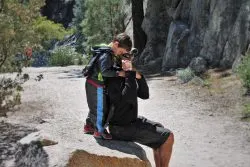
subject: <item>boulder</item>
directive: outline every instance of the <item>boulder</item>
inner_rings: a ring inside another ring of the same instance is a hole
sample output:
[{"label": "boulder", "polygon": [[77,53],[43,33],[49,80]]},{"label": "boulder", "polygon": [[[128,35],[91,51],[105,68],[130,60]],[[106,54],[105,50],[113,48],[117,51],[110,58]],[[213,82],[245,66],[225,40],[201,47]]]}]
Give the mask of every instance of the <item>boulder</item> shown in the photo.
[{"label": "boulder", "polygon": [[190,63],[189,66],[192,71],[196,74],[198,75],[204,73],[207,69],[207,62],[204,58],[200,57],[195,57],[197,58],[193,58]]},{"label": "boulder", "polygon": [[157,59],[158,57],[162,57],[163,62],[157,65],[162,66],[162,71],[166,71],[170,68],[186,68],[194,57],[203,57],[207,62],[208,67],[231,68],[236,58],[242,54],[244,55],[250,42],[250,34],[249,30],[250,26],[250,1],[246,0],[193,0],[188,1],[184,0],[157,0],[159,1],[148,0],[143,24],[143,28],[147,35],[147,44],[140,58],[140,63],[144,65],[150,62],[147,60]]},{"label": "boulder", "polygon": [[56,23],[60,23],[64,25],[64,27],[69,27],[72,21],[74,15],[73,12],[73,7],[75,3],[75,0],[47,0],[45,1],[45,5],[42,9],[41,12],[43,16],[47,16],[47,18],[56,22]]},{"label": "boulder", "polygon": [[167,45],[166,43],[165,53],[163,59],[162,67],[162,71],[166,71],[172,68],[176,68],[183,67],[187,66],[187,64],[189,60],[184,51],[187,47],[187,41],[190,31],[188,27],[185,23],[177,21],[178,22],[172,22],[170,25],[168,36]]},{"label": "boulder", "polygon": [[[30,134],[23,138],[18,142],[18,146],[17,151],[15,155],[15,165],[28,166],[34,167],[37,165],[38,167],[57,166],[80,167],[89,167],[87,166],[95,167],[104,166],[117,167],[125,167],[129,166],[134,167],[150,167],[151,165],[149,161],[146,156],[146,154],[142,147],[132,142],[116,141],[110,140],[106,141],[101,139],[94,139],[94,137],[90,135],[82,135],[82,140],[76,141],[72,137],[72,141],[63,139],[58,142],[55,140],[58,136],[42,132],[36,132]],[[26,162],[27,158],[29,160]]]}]

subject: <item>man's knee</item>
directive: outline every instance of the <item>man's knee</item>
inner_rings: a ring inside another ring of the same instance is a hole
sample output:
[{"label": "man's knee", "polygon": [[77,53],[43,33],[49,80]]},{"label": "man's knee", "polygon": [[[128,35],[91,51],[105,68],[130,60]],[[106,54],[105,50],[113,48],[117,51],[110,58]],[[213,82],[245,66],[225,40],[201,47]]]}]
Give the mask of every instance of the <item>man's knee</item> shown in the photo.
[{"label": "man's knee", "polygon": [[166,142],[172,145],[174,144],[174,134],[172,133],[171,132]]}]

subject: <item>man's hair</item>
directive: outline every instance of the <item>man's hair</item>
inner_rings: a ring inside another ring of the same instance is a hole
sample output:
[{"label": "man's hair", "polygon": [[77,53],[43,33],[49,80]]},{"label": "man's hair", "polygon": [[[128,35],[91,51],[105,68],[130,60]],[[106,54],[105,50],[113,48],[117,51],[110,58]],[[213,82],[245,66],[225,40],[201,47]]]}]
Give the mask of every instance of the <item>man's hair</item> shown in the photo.
[{"label": "man's hair", "polygon": [[125,33],[121,33],[119,34],[114,37],[113,42],[117,41],[118,42],[119,42],[118,48],[119,47],[126,49],[128,51],[130,51],[132,47],[132,42],[130,37]]}]

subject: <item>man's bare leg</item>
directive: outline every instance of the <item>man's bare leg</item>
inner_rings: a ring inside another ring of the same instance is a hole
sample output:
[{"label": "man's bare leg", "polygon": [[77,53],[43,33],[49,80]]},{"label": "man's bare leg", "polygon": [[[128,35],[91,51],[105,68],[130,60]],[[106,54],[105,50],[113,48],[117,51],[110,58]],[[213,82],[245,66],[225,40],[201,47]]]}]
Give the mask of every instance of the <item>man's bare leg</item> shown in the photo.
[{"label": "man's bare leg", "polygon": [[161,167],[168,167],[172,152],[172,148],[174,143],[174,136],[172,132],[170,135],[163,145],[161,145],[159,149],[160,159],[160,163]]},{"label": "man's bare leg", "polygon": [[160,154],[160,150],[158,147],[157,149],[153,149],[154,157],[154,159],[156,167],[161,167],[161,163]]}]

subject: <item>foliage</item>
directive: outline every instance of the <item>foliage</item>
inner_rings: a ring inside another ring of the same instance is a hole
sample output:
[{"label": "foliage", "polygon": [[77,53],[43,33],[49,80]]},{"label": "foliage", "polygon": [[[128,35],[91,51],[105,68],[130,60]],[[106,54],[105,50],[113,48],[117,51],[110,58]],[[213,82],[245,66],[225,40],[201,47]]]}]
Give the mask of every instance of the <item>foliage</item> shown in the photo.
[{"label": "foliage", "polygon": [[3,116],[8,110],[13,108],[15,106],[21,104],[21,97],[20,92],[23,91],[22,84],[29,79],[29,76],[26,74],[25,73],[22,77],[19,73],[15,78],[15,79],[3,77],[0,78],[0,116]]},{"label": "foliage", "polygon": [[40,16],[40,9],[44,4],[44,0],[31,0],[27,1],[9,0],[1,0],[0,3],[0,56],[0,72],[15,71],[17,67],[16,68],[15,55],[18,53],[24,55],[25,49],[29,47],[36,49],[41,47],[40,43],[44,40],[56,38],[61,38],[66,32],[62,26],[53,23]]},{"label": "foliage", "polygon": [[250,53],[248,53],[243,59],[241,64],[239,66],[237,70],[237,72],[242,80],[243,82],[243,86],[247,88],[249,91],[250,89]]},{"label": "foliage", "polygon": [[85,4],[84,6],[85,0],[75,0],[75,4],[73,8],[74,17],[73,20],[73,25],[75,28],[76,33],[78,34],[78,38],[76,42],[76,48],[77,52],[84,53],[84,49],[83,44],[85,40],[84,35],[82,33],[82,29],[81,22],[83,21],[85,14]]},{"label": "foliage", "polygon": [[85,8],[87,9],[85,12],[85,17],[81,25],[83,28],[83,34],[88,37],[87,38],[86,46],[95,45],[99,43],[106,42],[110,42],[116,34],[117,34],[124,31],[125,27],[124,23],[125,15],[122,8],[123,8],[121,1],[117,0],[85,0]]},{"label": "foliage", "polygon": [[79,30],[80,32],[82,28],[81,25],[80,25],[84,18],[85,10],[85,4],[84,6],[85,0],[75,0],[75,4],[73,8],[74,17],[73,20],[73,25],[76,26],[77,31]]},{"label": "foliage", "polygon": [[243,119],[250,118],[250,103],[246,104],[244,106],[243,114],[243,118],[242,116]]},{"label": "foliage", "polygon": [[177,73],[177,77],[184,83],[186,83],[193,79],[195,76],[194,72],[189,68],[187,68],[183,70],[178,70]]},{"label": "foliage", "polygon": [[49,61],[49,64],[52,66],[61,66],[76,65],[80,65],[80,63],[84,63],[86,62],[81,55],[82,54],[77,53],[73,47],[69,46],[60,46],[53,51]]},{"label": "foliage", "polygon": [[66,30],[63,26],[62,24],[55,23],[52,21],[46,19],[48,18],[44,17],[39,17],[34,21],[33,26],[33,28],[39,37],[42,41],[47,41],[53,38],[61,40],[63,39],[65,35],[68,35],[73,33],[73,30]]}]

